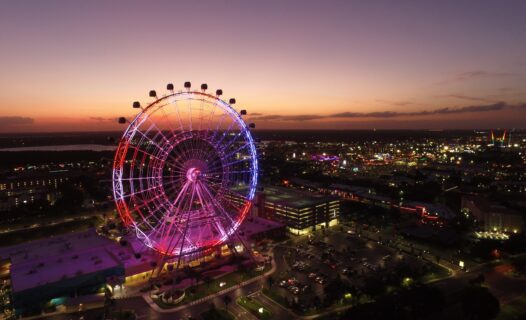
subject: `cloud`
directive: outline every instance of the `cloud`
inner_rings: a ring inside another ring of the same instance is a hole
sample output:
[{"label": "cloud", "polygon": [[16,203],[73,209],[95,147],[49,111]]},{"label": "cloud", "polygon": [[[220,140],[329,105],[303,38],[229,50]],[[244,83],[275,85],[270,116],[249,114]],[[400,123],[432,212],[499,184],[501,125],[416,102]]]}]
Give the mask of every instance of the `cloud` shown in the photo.
[{"label": "cloud", "polygon": [[496,102],[493,100],[491,100],[484,98],[469,96],[461,94],[448,94],[450,95],[445,95],[439,96],[437,97],[448,98],[453,98],[458,99],[471,101],[490,102]]},{"label": "cloud", "polygon": [[117,117],[113,118],[96,117],[90,117],[89,119],[93,121],[106,122],[112,122],[116,121]]},{"label": "cloud", "polygon": [[456,75],[455,79],[458,81],[470,80],[471,79],[481,78],[510,76],[514,75],[512,73],[498,72],[477,71],[469,71],[471,72],[467,72],[461,73]]},{"label": "cloud", "polygon": [[34,119],[29,117],[15,116],[0,116],[0,126],[13,126],[26,125],[30,125],[34,124]]},{"label": "cloud", "polygon": [[372,118],[385,119],[407,117],[441,115],[445,115],[469,113],[480,113],[510,109],[526,109],[526,103],[512,105],[504,102],[499,102],[497,103],[482,105],[475,105],[456,108],[443,108],[431,110],[426,110],[410,112],[382,111],[378,112],[344,112],[326,115],[315,115],[311,114],[305,115],[266,115],[253,118],[254,120],[265,121],[307,121],[334,118],[344,119],[359,118]]},{"label": "cloud", "polygon": [[275,120],[294,121],[305,121],[314,120],[322,118],[326,118],[328,116],[316,115],[277,115],[273,114],[275,115],[267,115],[259,116],[251,119],[263,121]]},{"label": "cloud", "polygon": [[414,105],[414,103],[409,101],[393,101],[378,99],[375,100],[378,102],[392,105],[399,106],[403,106]]},{"label": "cloud", "polygon": [[479,71],[471,71],[460,73],[455,75],[451,78],[437,83],[439,85],[447,84],[453,82],[463,81],[467,81],[475,79],[489,78],[514,76],[516,74],[504,72],[494,72],[478,70]]}]

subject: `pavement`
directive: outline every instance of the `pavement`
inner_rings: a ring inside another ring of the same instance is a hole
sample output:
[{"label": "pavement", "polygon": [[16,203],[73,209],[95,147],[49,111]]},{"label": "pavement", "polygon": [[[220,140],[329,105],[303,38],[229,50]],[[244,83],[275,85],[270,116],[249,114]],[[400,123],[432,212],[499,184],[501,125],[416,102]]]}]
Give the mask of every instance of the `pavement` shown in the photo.
[{"label": "pavement", "polygon": [[[273,274],[278,270],[283,274],[290,270],[285,257],[287,246],[279,245],[272,249],[272,268],[264,274],[233,286],[214,294],[187,304],[169,309],[163,309],[153,302],[148,295],[127,297],[116,300],[116,304],[111,310],[121,310],[132,309],[136,311],[138,319],[187,319],[191,317],[201,319],[200,314],[207,309],[213,303],[216,307],[226,309],[238,319],[257,319],[250,312],[237,304],[236,299],[241,296],[250,296],[258,301],[272,313],[272,319],[282,320],[299,319],[314,319],[340,310],[332,310],[319,314],[307,316],[300,316],[269,298],[261,292],[262,288],[267,285],[267,277]],[[507,261],[474,265],[469,272],[461,271],[459,267],[453,265],[444,259],[439,264],[451,271],[450,276],[434,280],[434,284],[442,290],[447,297],[461,290],[469,281],[481,273],[485,275],[486,282],[492,293],[496,295],[502,304],[511,303],[524,294],[524,287],[526,287],[526,279],[511,278],[509,274],[511,266]],[[56,319],[80,319],[80,314],[72,309],[70,313],[54,314],[39,318]],[[103,312],[100,306],[82,313],[85,320],[95,319]],[[436,263],[436,256],[431,253],[422,255],[424,259]],[[361,235],[373,241],[377,241],[374,232]],[[232,298],[231,302],[227,307],[224,303],[224,298],[228,294]],[[290,242],[294,248],[299,238],[295,238]],[[90,309],[91,306],[84,306],[84,310]],[[351,306],[345,306],[339,309],[343,310]],[[278,276],[274,276],[274,281],[278,281]],[[339,231],[329,231],[331,232],[342,233]]]}]

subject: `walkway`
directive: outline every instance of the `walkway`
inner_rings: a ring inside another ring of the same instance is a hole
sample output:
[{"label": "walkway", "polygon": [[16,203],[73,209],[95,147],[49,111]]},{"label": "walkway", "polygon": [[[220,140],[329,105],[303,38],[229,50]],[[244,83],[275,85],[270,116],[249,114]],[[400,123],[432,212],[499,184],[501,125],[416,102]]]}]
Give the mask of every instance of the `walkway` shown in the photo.
[{"label": "walkway", "polygon": [[[164,309],[160,307],[152,300],[148,293],[142,295],[145,301],[149,304],[151,308],[157,312],[162,313],[167,313],[176,312],[208,301],[236,290],[260,280],[272,274],[276,271],[276,265],[275,260],[272,253],[272,258],[271,269],[265,273],[256,277],[250,279],[238,284],[220,291],[216,293],[183,305],[177,306],[173,308],[168,309]],[[235,301],[231,302],[235,304]]]}]

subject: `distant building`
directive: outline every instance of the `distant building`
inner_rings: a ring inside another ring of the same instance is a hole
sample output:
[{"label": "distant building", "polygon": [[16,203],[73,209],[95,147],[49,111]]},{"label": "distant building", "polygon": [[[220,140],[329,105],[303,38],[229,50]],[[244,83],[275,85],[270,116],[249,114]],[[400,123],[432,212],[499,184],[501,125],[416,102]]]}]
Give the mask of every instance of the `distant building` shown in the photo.
[{"label": "distant building", "polygon": [[57,170],[43,173],[34,173],[28,174],[24,173],[0,177],[0,211],[9,210],[25,204],[32,203],[37,200],[44,200],[52,204],[60,195],[59,188],[73,177],[78,176],[78,172],[73,173],[67,170]]},{"label": "distant building", "polygon": [[484,231],[511,233],[521,233],[524,229],[524,217],[520,212],[512,209],[489,201],[482,196],[466,196],[462,198],[461,205],[462,210],[468,214],[472,215],[483,227]]},{"label": "distant building", "polygon": [[341,200],[338,198],[300,191],[291,188],[277,187],[273,186],[271,187],[265,187],[263,191],[257,194],[256,201],[256,212],[257,216],[267,219],[277,221],[284,224],[291,233],[297,235],[306,234],[312,231],[337,224],[340,213]]}]

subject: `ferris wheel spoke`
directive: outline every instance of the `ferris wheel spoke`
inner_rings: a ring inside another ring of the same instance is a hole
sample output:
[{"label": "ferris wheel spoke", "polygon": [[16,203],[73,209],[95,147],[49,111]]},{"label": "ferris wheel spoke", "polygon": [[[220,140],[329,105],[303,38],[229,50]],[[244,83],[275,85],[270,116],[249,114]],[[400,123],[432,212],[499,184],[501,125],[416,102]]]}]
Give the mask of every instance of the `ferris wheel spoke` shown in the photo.
[{"label": "ferris wheel spoke", "polygon": [[224,131],[220,139],[217,141],[216,142],[217,145],[220,145],[225,138],[226,137],[229,135],[232,128],[235,123],[234,121],[231,121],[226,131]]},{"label": "ferris wheel spoke", "polygon": [[[191,184],[188,181],[181,190],[176,199],[172,205],[173,209],[169,216],[163,219],[164,225],[160,233],[160,239],[166,242],[168,239],[166,250],[170,251],[171,246],[174,238],[174,232],[171,231],[175,227],[180,234],[183,231],[180,225],[181,220],[182,221],[185,211],[186,201],[185,201],[188,194],[188,190]],[[190,206],[186,212],[190,212],[191,207]],[[167,223],[168,225],[168,230],[165,230]],[[189,216],[189,213],[186,215]]]},{"label": "ferris wheel spoke", "polygon": [[124,199],[133,197],[143,193],[151,191],[157,189],[161,188],[160,187],[159,185],[155,185],[155,186],[145,189],[142,189],[138,190],[135,192],[123,195],[122,195],[121,199]]},{"label": "ferris wheel spoke", "polygon": [[230,156],[234,155],[243,149],[249,146],[248,144],[243,144],[242,146],[231,152],[225,155],[224,157],[227,158],[232,157]]},{"label": "ferris wheel spoke", "polygon": [[211,112],[209,113],[207,129],[206,128],[205,140],[207,140],[210,132],[210,129],[212,125],[212,120],[215,116],[215,113],[218,108],[218,99],[214,100],[214,103],[211,108]]},{"label": "ferris wheel spoke", "polygon": [[195,193],[195,184],[193,184],[193,191],[192,189],[190,200],[188,204],[187,214],[185,223],[184,228],[183,235],[181,241],[181,245],[180,250],[178,255],[179,257],[180,258],[184,248],[184,244],[186,240],[189,244],[193,242],[189,239],[187,239],[187,232],[190,225],[190,215],[194,199]]},{"label": "ferris wheel spoke", "polygon": [[[213,199],[221,199],[221,201],[225,202],[229,205],[238,209],[241,207],[237,207],[235,201],[243,202],[247,201],[247,197],[246,196],[242,194],[219,185],[216,190],[217,190],[216,195]],[[211,196],[211,194],[210,189],[206,185],[206,189]]]},{"label": "ferris wheel spoke", "polygon": [[220,131],[221,131],[220,129],[225,119],[228,115],[227,112],[223,112],[220,119],[217,124],[215,129],[214,134],[210,139],[211,142],[215,141],[215,138]]},{"label": "ferris wheel spoke", "polygon": [[192,99],[187,99],[188,101],[188,110],[189,118],[188,116],[189,122],[189,127],[190,131],[193,131],[192,116],[192,107],[191,103]]},{"label": "ferris wheel spoke", "polygon": [[[171,121],[168,117],[165,111],[164,107],[168,105],[170,103],[166,103],[156,107],[155,111],[152,114],[159,110],[163,113],[163,118],[165,119],[169,126],[171,131],[173,132],[173,126]],[[169,142],[166,136],[154,121],[153,121],[151,116],[147,116],[146,118],[153,127],[162,135],[165,140],[165,142]]]},{"label": "ferris wheel spoke", "polygon": [[204,99],[200,99],[200,101],[201,101],[199,105],[200,105],[199,110],[199,131],[203,130],[202,129],[202,121],[204,116],[203,115],[204,103]]},{"label": "ferris wheel spoke", "polygon": [[165,150],[154,141],[149,137],[146,135],[141,131],[137,131],[142,137],[151,143],[156,147],[157,147],[157,150],[165,154],[165,155],[167,154]]},{"label": "ferris wheel spoke", "polygon": [[165,108],[160,108],[162,112],[163,116],[167,123],[169,123],[170,129],[172,133],[172,137],[177,131],[181,131],[184,129],[182,125],[179,117],[178,116],[180,126],[176,131],[176,127],[172,120],[169,118],[165,110]]},{"label": "ferris wheel spoke", "polygon": [[144,150],[138,147],[134,146],[130,146],[130,148],[133,148],[137,150],[137,152],[139,152],[150,157],[155,159],[159,161],[162,161],[162,159],[161,159],[155,155]]},{"label": "ferris wheel spoke", "polygon": [[[226,212],[222,206],[210,192],[206,186],[207,185],[201,184],[201,186],[206,195],[210,198],[211,202],[211,205],[215,208],[214,212],[218,217],[222,217]],[[226,237],[229,235],[228,234],[225,230],[225,226],[221,225],[221,222],[217,219],[213,219],[217,231],[222,234],[222,237]]]},{"label": "ferris wheel spoke", "polygon": [[223,174],[227,169],[232,167],[234,165],[239,164],[243,162],[251,161],[252,159],[248,157],[244,157],[241,159],[224,163],[218,163],[215,165],[208,168],[207,172],[210,174]]},{"label": "ferris wheel spoke", "polygon": [[164,233],[166,225],[168,222],[170,225],[174,223],[174,219],[179,218],[178,215],[181,211],[180,210],[182,201],[187,191],[189,186],[189,182],[188,182],[183,185],[183,186],[178,194],[176,198],[170,205],[170,210],[166,213],[166,217],[162,220],[162,223],[159,229],[159,233],[161,234],[161,238],[163,238]]},{"label": "ferris wheel spoke", "polygon": [[240,135],[241,137],[242,132],[237,132],[239,133],[235,134],[234,138],[230,139],[230,141],[224,146],[219,149],[221,153],[223,153],[231,147],[238,139]]}]

